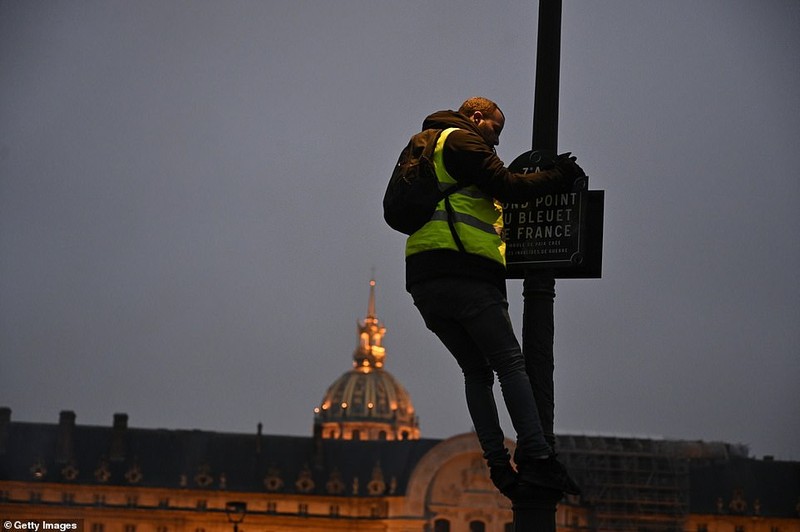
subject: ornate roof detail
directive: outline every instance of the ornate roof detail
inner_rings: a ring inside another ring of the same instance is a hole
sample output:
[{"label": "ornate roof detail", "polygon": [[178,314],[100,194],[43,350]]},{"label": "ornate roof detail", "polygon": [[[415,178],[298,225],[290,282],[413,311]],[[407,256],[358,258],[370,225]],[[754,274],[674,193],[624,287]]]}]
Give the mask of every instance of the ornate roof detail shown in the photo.
[{"label": "ornate roof detail", "polygon": [[209,486],[213,483],[214,479],[211,473],[211,467],[206,463],[202,463],[197,469],[194,479],[196,485],[204,488]]},{"label": "ornate roof detail", "polygon": [[279,469],[273,466],[271,466],[268,471],[266,476],[264,478],[264,485],[267,490],[273,492],[278,491],[282,489],[284,484],[283,480],[281,477],[281,473]]},{"label": "ornate roof detail", "polygon": [[353,356],[353,368],[338,378],[327,390],[320,405],[315,410],[315,433],[326,439],[384,440],[419,439],[420,435],[417,417],[408,392],[391,374],[384,369],[385,353],[383,338],[386,328],[376,315],[375,294],[376,283],[373,278],[370,282],[369,302],[366,317],[358,322],[358,341]]},{"label": "ornate roof detail", "polygon": [[379,462],[373,467],[371,480],[367,486],[367,490],[370,495],[382,495],[386,490],[386,486],[384,479],[383,471],[381,467]]},{"label": "ornate roof detail", "polygon": [[63,478],[68,481],[73,481],[77,479],[79,472],[79,470],[76,465],[72,460],[71,462],[61,469],[61,473]]},{"label": "ornate roof detail", "polygon": [[299,492],[304,493],[310,493],[314,489],[315,485],[311,471],[306,463],[303,468],[298,475],[298,479],[295,483],[295,486]]},{"label": "ornate roof detail", "polygon": [[47,473],[47,469],[42,459],[41,458],[36,460],[36,462],[31,466],[30,471],[34,479],[39,480],[43,479]]},{"label": "ornate roof detail", "polygon": [[329,479],[326,484],[326,489],[329,494],[339,495],[345,492],[346,487],[342,478],[341,472],[335,467],[330,471]]},{"label": "ornate roof detail", "polygon": [[142,480],[143,476],[140,466],[135,462],[128,470],[123,477],[131,484],[137,484]]},{"label": "ornate roof detail", "polygon": [[111,472],[109,468],[109,464],[105,458],[102,458],[99,462],[98,467],[94,471],[94,476],[97,482],[104,483],[108,482],[111,477]]}]

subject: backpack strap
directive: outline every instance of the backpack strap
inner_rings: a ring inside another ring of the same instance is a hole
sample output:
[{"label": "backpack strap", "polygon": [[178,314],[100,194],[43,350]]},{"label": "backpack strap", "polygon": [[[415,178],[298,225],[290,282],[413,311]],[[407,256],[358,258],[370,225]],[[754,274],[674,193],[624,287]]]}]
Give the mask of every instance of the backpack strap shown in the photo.
[{"label": "backpack strap", "polygon": [[449,195],[456,191],[456,189],[461,188],[457,184],[447,189],[445,199],[445,205],[447,213],[447,219],[449,228],[455,242],[460,252],[466,252],[465,248],[460,238],[457,233],[454,222],[454,213],[453,208],[449,199]]}]

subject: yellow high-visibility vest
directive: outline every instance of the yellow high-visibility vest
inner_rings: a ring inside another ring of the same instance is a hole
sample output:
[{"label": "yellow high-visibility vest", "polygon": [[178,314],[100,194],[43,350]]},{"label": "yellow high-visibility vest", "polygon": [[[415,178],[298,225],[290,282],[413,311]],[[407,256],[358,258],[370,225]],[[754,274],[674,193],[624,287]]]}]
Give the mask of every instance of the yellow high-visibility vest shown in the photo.
[{"label": "yellow high-visibility vest", "polygon": [[[466,252],[482,256],[498,262],[505,267],[505,244],[500,237],[503,227],[502,205],[493,198],[472,185],[456,191],[449,196],[456,230]],[[458,247],[454,239],[448,224],[448,215],[444,199],[438,204],[431,220],[417,231],[408,237],[406,244],[406,256],[426,251],[445,249],[458,251]],[[439,137],[434,151],[433,162],[440,190],[446,189],[457,181],[446,171],[443,159],[443,149],[447,136],[458,128],[450,128],[444,130]]]}]

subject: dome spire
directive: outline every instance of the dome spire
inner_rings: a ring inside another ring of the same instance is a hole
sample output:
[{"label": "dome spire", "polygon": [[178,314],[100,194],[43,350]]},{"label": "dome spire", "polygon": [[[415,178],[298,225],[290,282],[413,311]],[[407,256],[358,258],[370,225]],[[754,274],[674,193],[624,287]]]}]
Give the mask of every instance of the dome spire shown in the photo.
[{"label": "dome spire", "polygon": [[368,305],[367,318],[376,318],[375,303],[375,287],[376,283],[374,277],[370,280],[370,289],[369,300]]},{"label": "dome spire", "polygon": [[373,277],[370,281],[370,289],[368,305],[367,316],[358,323],[358,328],[359,338],[357,347],[353,355],[354,363],[353,361],[354,369],[367,373],[375,369],[382,369],[384,364],[385,350],[382,344],[382,338],[387,330],[377,317],[375,309],[375,289],[376,283]]}]

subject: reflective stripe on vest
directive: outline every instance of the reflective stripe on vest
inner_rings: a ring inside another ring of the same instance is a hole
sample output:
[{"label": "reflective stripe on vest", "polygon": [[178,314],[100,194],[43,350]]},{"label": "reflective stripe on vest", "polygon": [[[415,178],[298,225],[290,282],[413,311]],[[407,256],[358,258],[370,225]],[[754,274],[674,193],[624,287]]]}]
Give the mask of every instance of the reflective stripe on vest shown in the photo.
[{"label": "reflective stripe on vest", "polygon": [[[502,208],[501,204],[472,185],[456,191],[449,196],[456,230],[467,252],[485,257],[505,265],[505,244],[500,237],[503,227]],[[444,249],[458,250],[448,224],[448,217],[444,199],[437,206],[431,220],[415,233],[408,237],[406,244],[406,256],[425,251]],[[444,190],[457,181],[446,171],[443,160],[443,149],[447,136],[458,128],[450,128],[443,131],[438,139],[433,158],[434,166],[440,190]]]}]

